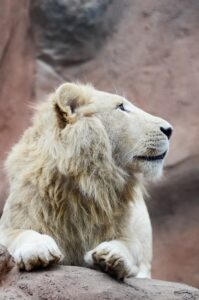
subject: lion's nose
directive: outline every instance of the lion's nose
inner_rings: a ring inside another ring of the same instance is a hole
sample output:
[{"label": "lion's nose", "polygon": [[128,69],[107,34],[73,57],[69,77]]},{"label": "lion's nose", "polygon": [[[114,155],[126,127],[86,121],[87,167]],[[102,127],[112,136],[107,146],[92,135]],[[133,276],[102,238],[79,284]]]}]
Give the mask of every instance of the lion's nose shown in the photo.
[{"label": "lion's nose", "polygon": [[172,130],[173,132],[172,127],[166,127],[168,128],[160,127],[160,130],[166,135],[169,140],[172,134]]}]

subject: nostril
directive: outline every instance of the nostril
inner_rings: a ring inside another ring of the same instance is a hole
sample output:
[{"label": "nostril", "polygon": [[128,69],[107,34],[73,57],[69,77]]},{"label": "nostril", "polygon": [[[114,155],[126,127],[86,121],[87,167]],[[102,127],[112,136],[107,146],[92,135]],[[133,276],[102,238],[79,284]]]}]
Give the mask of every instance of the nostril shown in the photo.
[{"label": "nostril", "polygon": [[166,135],[169,140],[171,136],[172,134],[172,128],[171,127],[165,128],[164,127],[160,127],[160,130]]}]

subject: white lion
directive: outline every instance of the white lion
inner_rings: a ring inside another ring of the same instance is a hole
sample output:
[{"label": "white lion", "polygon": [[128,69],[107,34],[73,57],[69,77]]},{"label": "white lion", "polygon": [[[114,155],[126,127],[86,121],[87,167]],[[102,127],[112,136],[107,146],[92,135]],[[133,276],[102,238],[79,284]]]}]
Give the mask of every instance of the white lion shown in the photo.
[{"label": "white lion", "polygon": [[14,258],[20,269],[30,270],[36,267],[45,266],[55,262],[98,268],[119,279],[130,276],[143,277],[150,277],[152,253],[152,235],[150,221],[143,197],[145,179],[153,179],[159,177],[162,172],[163,162],[169,147],[169,141],[172,131],[172,127],[168,122],[146,113],[133,105],[123,97],[99,91],[90,86],[67,83],[60,86],[48,101],[39,105],[31,127],[27,129],[18,144],[14,146],[7,160],[6,165],[10,182],[10,194],[7,200],[0,223],[0,243],[6,246]]}]

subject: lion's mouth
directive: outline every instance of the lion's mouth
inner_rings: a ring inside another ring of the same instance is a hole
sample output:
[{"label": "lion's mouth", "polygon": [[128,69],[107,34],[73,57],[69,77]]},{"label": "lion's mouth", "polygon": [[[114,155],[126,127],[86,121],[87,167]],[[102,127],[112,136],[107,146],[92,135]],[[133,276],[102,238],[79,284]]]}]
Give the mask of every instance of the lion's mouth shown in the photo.
[{"label": "lion's mouth", "polygon": [[166,155],[167,151],[166,151],[160,155],[156,156],[135,156],[134,158],[138,160],[140,160],[153,161],[160,160],[164,159],[164,158]]}]

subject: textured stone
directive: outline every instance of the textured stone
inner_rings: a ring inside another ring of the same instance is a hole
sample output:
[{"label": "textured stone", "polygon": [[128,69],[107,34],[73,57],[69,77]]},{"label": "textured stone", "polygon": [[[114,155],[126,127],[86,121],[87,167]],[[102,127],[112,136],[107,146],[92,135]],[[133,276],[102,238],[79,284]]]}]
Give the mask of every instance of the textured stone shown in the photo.
[{"label": "textured stone", "polygon": [[99,49],[105,42],[105,38],[112,33],[115,24],[116,24],[121,13],[122,6],[121,1],[103,0],[99,1],[95,0],[88,0],[84,1],[78,0],[35,0],[33,3],[31,12],[34,28],[34,33],[38,56],[48,62],[54,63],[70,64],[85,61],[93,57]]},{"label": "textured stone", "polygon": [[4,246],[0,245],[0,286],[2,282],[5,278],[7,274],[14,266],[15,265],[13,259],[9,253]]},{"label": "textured stone", "polygon": [[149,299],[158,300],[183,300],[190,299],[195,300],[199,299],[199,291],[189,286],[176,283],[152,280],[136,279],[129,279],[124,282],[118,282],[107,275],[100,272],[84,268],[68,266],[59,266],[52,269],[28,273],[24,272],[15,274],[9,278],[9,283],[5,281],[5,287],[0,288],[0,299],[45,299],[52,300],[56,299],[63,300],[98,300],[96,299],[105,300],[131,299],[138,300]]}]

